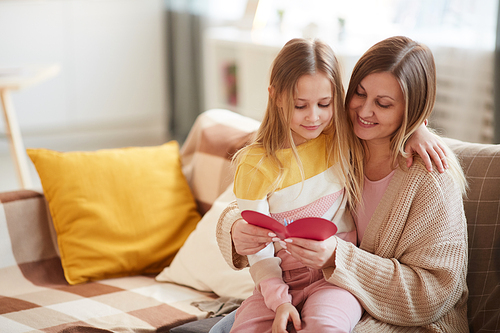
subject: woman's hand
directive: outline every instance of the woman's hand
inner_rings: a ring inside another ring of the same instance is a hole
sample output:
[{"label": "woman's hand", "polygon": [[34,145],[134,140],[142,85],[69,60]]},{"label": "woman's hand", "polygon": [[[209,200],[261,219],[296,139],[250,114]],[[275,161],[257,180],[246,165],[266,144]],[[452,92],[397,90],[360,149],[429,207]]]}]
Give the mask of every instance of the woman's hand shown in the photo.
[{"label": "woman's hand", "polygon": [[265,247],[272,241],[272,237],[276,237],[276,235],[271,231],[267,229],[255,226],[248,223],[241,218],[234,223],[232,227],[231,232],[233,243],[235,247],[236,252],[241,255],[250,255],[256,253]]},{"label": "woman's hand", "polygon": [[416,152],[421,156],[428,171],[432,172],[432,165],[431,158],[434,162],[439,172],[443,173],[448,167],[446,160],[446,152],[445,148],[441,142],[434,134],[430,132],[423,123],[410,137],[406,144],[405,151],[410,156],[406,159],[408,168],[413,164],[413,156]]},{"label": "woman's hand", "polygon": [[297,331],[301,330],[301,323],[300,316],[296,308],[290,303],[283,303],[276,309],[276,313],[275,318],[273,322],[272,329],[272,333],[285,333],[287,332],[286,328],[289,321],[292,321],[294,326]]},{"label": "woman's hand", "polygon": [[300,238],[291,238],[281,242],[282,246],[285,245],[287,250],[293,257],[306,266],[315,269],[322,269],[322,268],[335,266],[335,255],[337,244],[337,239],[335,235],[323,241],[319,241]]}]

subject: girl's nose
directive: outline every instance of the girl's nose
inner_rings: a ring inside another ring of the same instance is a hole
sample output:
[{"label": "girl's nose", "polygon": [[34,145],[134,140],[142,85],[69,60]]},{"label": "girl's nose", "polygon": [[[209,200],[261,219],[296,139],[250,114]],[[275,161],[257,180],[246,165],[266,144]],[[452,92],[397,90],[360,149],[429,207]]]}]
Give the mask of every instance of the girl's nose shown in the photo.
[{"label": "girl's nose", "polygon": [[320,111],[318,107],[316,105],[314,108],[313,106],[306,117],[307,120],[312,121],[317,121],[319,118],[319,111]]}]

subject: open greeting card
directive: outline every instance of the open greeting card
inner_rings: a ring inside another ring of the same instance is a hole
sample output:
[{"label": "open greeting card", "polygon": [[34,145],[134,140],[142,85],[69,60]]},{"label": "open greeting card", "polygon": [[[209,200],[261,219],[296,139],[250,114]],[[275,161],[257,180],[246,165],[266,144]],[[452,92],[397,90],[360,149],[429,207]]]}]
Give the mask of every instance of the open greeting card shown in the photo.
[{"label": "open greeting card", "polygon": [[272,230],[280,239],[284,239],[293,237],[310,239],[315,240],[324,240],[336,234],[337,228],[335,224],[331,221],[323,218],[313,217],[302,218],[292,222],[285,226],[269,216],[255,211],[245,210],[241,212],[241,214],[244,220],[253,225]]}]

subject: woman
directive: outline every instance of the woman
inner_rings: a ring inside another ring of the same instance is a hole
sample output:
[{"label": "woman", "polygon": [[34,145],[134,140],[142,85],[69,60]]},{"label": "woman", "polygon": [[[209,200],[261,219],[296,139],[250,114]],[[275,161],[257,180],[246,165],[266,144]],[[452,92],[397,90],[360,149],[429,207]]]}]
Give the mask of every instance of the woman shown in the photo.
[{"label": "woman", "polygon": [[[327,281],[352,293],[362,303],[365,313],[353,332],[468,332],[466,313],[467,234],[462,198],[466,188],[465,179],[459,164],[451,152],[447,151],[449,168],[447,172],[428,171],[418,158],[409,169],[404,162],[404,146],[407,140],[430,115],[435,101],[436,85],[436,73],[432,54],[428,48],[405,37],[392,37],[376,44],[361,57],[354,69],[346,96],[345,111],[335,122],[337,126],[347,126],[352,134],[348,138],[351,149],[351,159],[356,173],[352,175],[352,181],[360,190],[351,205],[358,232],[358,247],[334,236],[324,241],[315,241],[295,238],[287,240],[287,249],[292,256],[308,267],[321,270]],[[233,268],[240,269],[247,265],[246,255],[255,253],[271,241],[267,230],[248,225],[238,214],[238,207],[232,205],[221,216],[217,231],[219,246],[226,260]]]}]

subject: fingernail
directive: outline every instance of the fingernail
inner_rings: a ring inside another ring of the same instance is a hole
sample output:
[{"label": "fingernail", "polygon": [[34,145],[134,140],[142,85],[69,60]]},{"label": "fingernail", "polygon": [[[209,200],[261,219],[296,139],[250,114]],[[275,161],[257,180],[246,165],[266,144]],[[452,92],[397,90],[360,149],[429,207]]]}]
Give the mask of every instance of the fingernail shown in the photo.
[{"label": "fingernail", "polygon": [[281,241],[279,241],[280,245],[284,248],[286,249],[287,248],[287,244],[285,242]]},{"label": "fingernail", "polygon": [[291,255],[291,253],[287,250],[285,250],[285,252]]},{"label": "fingernail", "polygon": [[273,242],[277,242],[281,241],[280,238],[275,237],[273,238],[272,239]]},{"label": "fingernail", "polygon": [[284,240],[286,242],[291,243],[294,241],[292,239],[288,239],[288,238]]},{"label": "fingernail", "polygon": [[270,237],[276,237],[277,235],[275,233],[269,232],[268,235]]}]

